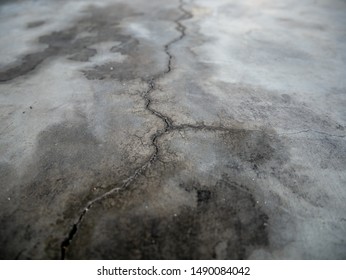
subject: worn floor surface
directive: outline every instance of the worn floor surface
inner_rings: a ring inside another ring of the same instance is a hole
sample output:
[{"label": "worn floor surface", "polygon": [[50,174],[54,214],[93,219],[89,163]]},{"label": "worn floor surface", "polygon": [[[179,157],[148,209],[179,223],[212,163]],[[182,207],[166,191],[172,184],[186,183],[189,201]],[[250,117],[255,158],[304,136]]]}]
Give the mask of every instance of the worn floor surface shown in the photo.
[{"label": "worn floor surface", "polygon": [[339,0],[241,0],[149,1],[141,0],[67,1],[30,0],[26,1],[1,1],[0,12],[0,257],[6,259],[346,259],[346,2]]}]

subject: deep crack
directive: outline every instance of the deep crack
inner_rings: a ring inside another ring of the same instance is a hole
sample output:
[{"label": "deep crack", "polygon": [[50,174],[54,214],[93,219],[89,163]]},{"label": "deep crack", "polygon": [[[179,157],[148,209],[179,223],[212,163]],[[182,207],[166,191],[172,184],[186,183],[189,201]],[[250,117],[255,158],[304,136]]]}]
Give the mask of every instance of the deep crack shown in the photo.
[{"label": "deep crack", "polygon": [[[192,14],[184,9],[184,1],[180,1],[179,9],[183,14],[175,21],[176,25],[176,30],[180,32],[179,36],[168,43],[164,46],[164,50],[168,57],[168,60],[166,69],[161,76],[153,77],[147,82],[148,86],[145,92],[141,95],[145,102],[145,109],[158,118],[164,123],[164,128],[156,131],[151,137],[151,145],[154,149],[154,151],[148,159],[137,169],[134,172],[120,187],[113,188],[107,192],[89,202],[82,212],[77,222],[72,226],[66,239],[61,243],[61,258],[65,260],[66,252],[78,230],[78,228],[87,212],[94,204],[102,200],[112,194],[123,190],[127,188],[154,163],[158,160],[160,151],[158,143],[159,139],[165,134],[174,131],[189,130],[187,129],[211,131],[232,132],[244,129],[233,128],[229,128],[221,125],[217,126],[213,125],[197,124],[183,124],[175,125],[172,119],[168,116],[156,110],[151,107],[152,102],[151,95],[156,89],[156,80],[164,76],[172,71],[172,64],[173,56],[170,51],[170,47],[175,43],[183,39],[186,35],[186,27],[181,22],[181,21],[192,17]],[[258,131],[260,130],[252,129],[252,131]]]},{"label": "deep crack", "polygon": [[[151,164],[157,160],[159,153],[158,139],[167,132],[180,128],[178,127],[174,127],[172,120],[167,116],[150,107],[152,102],[150,95],[155,89],[155,82],[157,78],[153,78],[148,81],[148,88],[142,95],[145,102],[145,109],[149,111],[154,115],[163,121],[165,125],[164,129],[156,131],[151,138],[151,144],[154,148],[154,151],[148,160],[143,163],[142,166],[135,170],[133,174],[128,178],[124,182],[120,187],[114,188],[89,202],[80,215],[76,223],[73,224],[67,236],[61,244],[61,259],[65,259],[67,250],[76,234],[79,226],[83,220],[88,210],[96,203],[114,193],[125,189],[149,168]],[[171,64],[172,62],[173,56],[170,52],[170,47],[175,43],[183,39],[186,35],[186,27],[180,21],[193,17],[191,13],[184,9],[184,2],[181,0],[178,8],[183,14],[178,19],[174,21],[177,26],[176,30],[180,32],[180,36],[174,39],[164,46],[164,50],[168,57],[167,69],[163,72],[163,76],[172,70]]]},{"label": "deep crack", "polygon": [[[61,259],[65,259],[66,252],[70,244],[77,232],[78,228],[87,212],[92,206],[94,204],[102,200],[112,194],[123,190],[127,188],[154,163],[158,160],[160,151],[158,141],[163,135],[172,131],[178,131],[190,129],[197,130],[231,132],[241,130],[236,128],[228,128],[221,125],[218,126],[201,124],[183,124],[175,125],[172,119],[168,116],[156,110],[151,107],[152,102],[151,93],[156,90],[156,81],[160,77],[152,78],[147,82],[148,86],[146,91],[141,94],[145,102],[145,109],[158,118],[164,123],[164,128],[155,132],[151,137],[151,145],[154,149],[154,151],[147,161],[146,161],[119,187],[114,188],[98,197],[88,202],[87,206],[85,207],[78,220],[72,227],[69,232],[68,237],[61,243]],[[178,18],[175,22],[177,26],[176,29],[180,32],[180,36],[174,39],[164,46],[164,50],[168,57],[167,68],[163,73],[162,77],[172,71],[171,65],[173,56],[170,52],[170,47],[175,43],[183,39],[186,35],[186,27],[181,22],[181,21],[192,17],[192,14],[183,8],[184,4],[183,1],[180,1],[179,9],[184,14]],[[260,131],[254,129],[251,131]]]}]

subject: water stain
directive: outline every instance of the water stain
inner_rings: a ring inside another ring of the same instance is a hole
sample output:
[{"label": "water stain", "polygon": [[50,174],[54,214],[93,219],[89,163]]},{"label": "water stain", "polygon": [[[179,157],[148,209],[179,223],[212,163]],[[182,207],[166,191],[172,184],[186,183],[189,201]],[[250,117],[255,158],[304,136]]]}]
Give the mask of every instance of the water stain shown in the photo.
[{"label": "water stain", "polygon": [[2,186],[0,187],[5,188],[12,184],[12,181],[15,180],[16,174],[17,173],[14,166],[7,162],[0,162],[0,181]]},{"label": "water stain", "polygon": [[30,22],[27,24],[27,28],[32,29],[30,28],[35,28],[41,26],[45,24],[45,21],[32,21],[34,22]]},{"label": "water stain", "polygon": [[296,19],[284,17],[278,17],[277,20],[279,24],[289,28],[304,29],[311,30],[326,31],[328,28],[328,26],[318,23],[312,22]]},{"label": "water stain", "polygon": [[[328,202],[329,197],[327,193],[320,190],[316,191],[314,178],[305,173],[300,166],[296,165],[291,162],[291,155],[285,143],[285,138],[278,135],[274,131],[264,130],[257,131],[245,130],[241,130],[237,132],[226,132],[222,134],[223,145],[228,149],[230,157],[229,162],[225,165],[230,169],[229,173],[234,175],[254,172],[256,179],[262,180],[273,179],[289,190],[293,195],[315,207],[324,207]],[[342,159],[335,154],[333,161],[328,158],[334,150],[329,147],[326,147],[324,143],[319,152],[327,154],[323,158],[321,164],[329,162],[336,162],[339,167],[341,165],[336,161]],[[326,143],[337,143],[339,151],[341,141],[337,140],[327,139]],[[316,140],[320,143],[320,140]]]},{"label": "water stain", "polygon": [[[107,42],[111,41],[125,43],[132,38],[130,36],[123,34],[122,28],[119,26],[122,19],[127,17],[137,15],[127,5],[119,4],[115,4],[105,8],[97,7],[91,7],[86,11],[87,15],[76,22],[74,26],[61,31],[57,31],[50,34],[42,36],[37,39],[39,43],[47,44],[49,46],[44,50],[39,52],[28,54],[11,64],[6,66],[0,72],[0,82],[8,81],[27,74],[37,68],[42,62],[51,57],[70,55],[72,60],[84,62],[97,53],[89,46],[102,42]],[[37,22],[29,24],[32,27],[38,26]],[[87,36],[79,37],[77,36],[82,33],[87,33]]]},{"label": "water stain", "polygon": [[278,137],[274,131],[270,130],[254,130],[241,129],[222,133],[221,137],[223,144],[232,156],[238,158],[243,163],[250,164],[253,169],[257,169],[261,166],[268,164],[270,162],[274,162],[281,165],[289,160],[289,156],[282,141]]},{"label": "water stain", "polygon": [[[2,225],[0,243],[0,258],[7,259],[13,259],[17,256],[22,259],[29,258],[34,259],[38,258],[59,259],[61,238],[80,210],[89,200],[105,192],[127,177],[133,164],[126,155],[126,150],[118,151],[116,144],[100,145],[100,141],[94,135],[85,120],[76,120],[52,125],[38,135],[36,151],[27,169],[12,187],[8,195],[11,199],[10,204],[2,203],[0,221]],[[0,165],[0,174],[6,183],[15,175],[13,170],[7,165]],[[120,163],[116,167],[114,162],[117,158]],[[25,248],[22,254],[17,254]]]},{"label": "water stain", "polygon": [[114,46],[109,50],[112,52],[117,53],[117,52],[122,54],[123,55],[127,55],[133,52],[138,51],[139,40],[138,40],[134,38],[129,38],[129,40],[122,44]]},{"label": "water stain", "polygon": [[[103,207],[96,206],[82,225],[81,232],[72,245],[68,258],[109,259],[246,259],[253,249],[268,245],[268,234],[266,228],[268,217],[257,204],[253,196],[246,186],[232,181],[226,176],[214,185],[203,185],[196,181],[182,182],[176,191],[185,191],[187,196],[194,198],[189,205],[181,206],[177,209],[163,213],[155,209],[155,196],[148,196],[144,194],[153,191],[152,189],[143,192],[137,189],[122,193],[112,198],[112,207],[108,202],[103,203]],[[152,181],[148,186],[156,184]],[[143,208],[143,204],[148,206]]]}]

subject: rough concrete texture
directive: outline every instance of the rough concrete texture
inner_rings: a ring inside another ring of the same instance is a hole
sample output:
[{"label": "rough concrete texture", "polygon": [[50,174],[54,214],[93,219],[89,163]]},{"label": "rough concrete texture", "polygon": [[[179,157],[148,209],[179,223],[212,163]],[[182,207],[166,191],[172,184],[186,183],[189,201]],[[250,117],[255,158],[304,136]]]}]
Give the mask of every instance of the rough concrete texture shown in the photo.
[{"label": "rough concrete texture", "polygon": [[1,1],[0,13],[0,258],[6,259],[346,259],[346,2],[341,0],[241,0],[147,1],[142,0],[66,1],[29,0],[25,1]]}]

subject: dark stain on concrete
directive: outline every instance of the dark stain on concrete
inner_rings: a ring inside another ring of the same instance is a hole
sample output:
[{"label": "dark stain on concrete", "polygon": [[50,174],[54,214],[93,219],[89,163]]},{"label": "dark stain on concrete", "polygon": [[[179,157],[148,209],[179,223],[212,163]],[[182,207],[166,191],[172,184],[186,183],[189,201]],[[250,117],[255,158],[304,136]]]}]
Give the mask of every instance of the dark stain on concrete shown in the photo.
[{"label": "dark stain on concrete", "polygon": [[[151,213],[145,214],[128,207],[126,201],[137,201],[140,207],[144,202],[150,204],[150,198],[131,190],[128,198],[126,193],[115,199],[111,204],[116,206],[113,210],[103,209],[102,214],[111,211],[116,217],[105,222],[101,227],[102,234],[105,234],[110,245],[107,249],[98,250],[83,239],[88,238],[88,234],[94,236],[93,227],[97,228],[101,226],[97,223],[85,231],[82,225],[82,236],[73,248],[73,253],[68,257],[77,258],[86,255],[92,258],[129,259],[239,259],[246,259],[254,248],[268,246],[267,228],[268,218],[256,203],[250,189],[241,183],[236,182],[226,175],[212,186],[203,185],[195,181],[179,184],[185,191],[195,197],[195,201],[191,203],[191,207],[183,206],[176,215],[172,213],[156,218]],[[287,161],[283,145],[275,135],[264,131],[232,130],[222,133],[221,139],[226,143],[230,154],[239,158],[241,162],[251,166],[256,164],[260,167],[272,161]],[[94,246],[100,248],[105,248],[101,237],[101,242]],[[160,178],[165,178],[165,171],[158,171]],[[174,162],[175,169],[179,166],[179,162]],[[212,129],[218,131],[217,127]]]},{"label": "dark stain on concrete", "polygon": [[[328,195],[325,193],[316,193],[314,190],[314,179],[305,174],[303,170],[297,166],[292,165],[290,161],[290,153],[287,149],[284,139],[278,135],[273,131],[262,130],[258,131],[244,130],[240,130],[237,132],[224,132],[221,137],[224,144],[229,151],[230,155],[230,160],[227,165],[230,169],[230,173],[235,175],[240,172],[248,172],[249,169],[253,171],[258,179],[266,179],[270,177],[274,178],[284,186],[290,190],[292,194],[312,205],[316,207],[322,207],[328,203]],[[328,143],[338,143],[344,141],[339,139],[335,141],[329,138]],[[333,150],[325,146],[320,150],[325,152]],[[321,162],[328,161],[327,156]]]},{"label": "dark stain on concrete", "polygon": [[[77,123],[72,122],[63,123],[43,131],[40,135],[37,143],[38,147],[31,169],[26,176],[28,181],[23,184],[23,190],[17,200],[22,204],[24,209],[11,214],[11,218],[19,216],[27,217],[26,222],[34,225],[30,236],[34,236],[27,247],[32,257],[45,255],[49,258],[56,258],[58,245],[50,243],[58,240],[52,230],[46,233],[42,233],[43,226],[37,216],[44,213],[46,207],[52,207],[53,211],[49,224],[50,229],[57,229],[68,228],[65,224],[71,224],[71,219],[75,218],[75,213],[80,210],[81,206],[92,200],[93,196],[90,192],[90,186],[94,185],[96,179],[100,177],[107,187],[94,196],[98,196],[117,185],[117,181],[126,179],[116,175],[117,170],[113,167],[112,174],[113,182],[108,182],[104,171],[108,168],[102,168],[99,164],[104,151],[98,147],[96,138],[90,132],[86,123]],[[58,55],[69,55],[70,59],[84,61],[95,52],[87,46],[104,41],[117,41],[124,45],[132,37],[121,34],[121,30],[117,27],[120,21],[128,11],[118,6],[104,9],[94,8],[90,10],[93,15],[81,19],[74,27],[48,35],[39,37],[39,42],[47,44],[48,48],[42,52],[26,55],[21,64],[10,65],[8,70],[1,73],[2,81],[10,80],[21,75],[25,75],[36,67],[47,58]],[[122,72],[126,73],[124,79],[136,78],[141,75],[131,69],[139,66],[143,73],[152,68],[150,64],[156,61],[147,61],[155,57],[141,48],[141,52],[137,52],[122,67]],[[17,241],[23,238],[15,233],[12,244],[11,252],[18,252],[21,244]],[[129,45],[131,50],[137,50],[138,41],[132,40]],[[89,32],[93,35],[80,38],[76,37],[81,32]],[[109,75],[99,70],[102,66],[94,68],[96,75]],[[130,169],[125,157],[123,163],[127,167],[122,169],[123,174]],[[45,253],[42,252],[42,240],[46,240]],[[147,51],[155,52],[150,45],[145,45]],[[103,170],[101,176],[95,176],[96,170]],[[63,203],[62,209],[58,209],[56,203]],[[34,201],[40,206],[30,205],[29,201]],[[40,248],[36,250],[35,240]],[[119,51],[125,53],[125,48]],[[48,221],[42,219],[43,224]],[[123,69],[127,69],[128,64],[128,73]],[[115,78],[122,79],[119,75]],[[112,150],[111,155],[116,151]],[[15,226],[15,230],[20,226]],[[14,245],[15,240],[18,244]],[[88,76],[88,72],[84,73]],[[35,239],[39,236],[39,240]]]},{"label": "dark stain on concrete", "polygon": [[314,190],[314,183],[313,179],[308,176],[304,174],[304,172],[300,171],[298,167],[290,166],[272,166],[270,172],[266,175],[261,174],[260,177],[272,176],[276,178],[282,185],[290,189],[291,192],[297,197],[316,207],[321,207],[325,206],[328,201],[329,197],[326,193],[318,192],[317,194]]},{"label": "dark stain on concrete", "polygon": [[97,51],[95,49],[85,48],[80,51],[81,52],[76,53],[69,57],[70,60],[78,61],[83,62],[87,62],[89,59],[91,57],[95,55],[96,55]]},{"label": "dark stain on concrete", "polygon": [[[180,165],[185,163],[175,162],[171,163],[173,169],[169,171],[168,165],[156,162],[153,175],[144,174],[148,181],[145,186],[141,186],[144,182],[136,182],[132,186],[114,196],[105,198],[96,205],[83,223],[79,224],[79,233],[74,237],[74,241],[66,252],[66,258],[125,259],[210,259],[215,258],[226,259],[245,259],[255,248],[268,246],[268,236],[266,228],[268,224],[268,217],[258,205],[251,191],[245,184],[232,180],[230,176],[225,175],[213,185],[203,185],[197,181],[181,182],[178,187],[186,192],[186,196],[191,198],[191,206],[185,205],[176,210],[160,212],[154,208],[159,195],[162,180],[153,178],[166,178],[171,174],[175,174]],[[276,153],[281,154],[277,149],[281,144],[274,134],[263,131],[253,131],[237,129],[227,129],[220,127],[194,126],[185,126],[191,130],[208,130],[214,132],[221,131],[220,138],[229,148],[229,152],[247,164],[255,162],[261,166],[273,160],[277,160]],[[263,150],[259,157],[256,153]],[[179,128],[172,126],[173,130]]]},{"label": "dark stain on concrete", "polygon": [[[0,252],[0,259],[4,260],[9,259],[15,259],[20,256],[18,252],[25,251],[25,246],[16,246],[13,241],[13,236],[20,236],[20,242],[24,243],[28,242],[31,234],[30,230],[27,225],[23,223],[18,215],[10,215],[12,216],[6,215],[3,211],[0,221],[1,225],[0,234],[0,245],[1,243]],[[17,226],[13,226],[14,223]]]},{"label": "dark stain on concrete", "polygon": [[122,55],[126,55],[136,51],[138,51],[139,40],[132,38],[129,37],[129,40],[119,45],[113,46],[110,50],[110,51],[115,53],[118,52],[122,54]]},{"label": "dark stain on concrete", "polygon": [[208,203],[208,202],[211,198],[211,192],[208,190],[198,190],[197,193],[197,201],[198,205],[202,205],[204,203]]},{"label": "dark stain on concrete", "polygon": [[[134,12],[127,6],[123,4],[116,4],[105,8],[95,7],[91,7],[87,10],[88,15],[80,19],[71,27],[61,31],[57,31],[50,34],[39,37],[37,42],[49,45],[46,49],[39,52],[28,54],[0,70],[0,82],[5,82],[27,74],[35,69],[43,62],[51,57],[60,56],[66,56],[73,61],[86,62],[91,57],[95,56],[97,51],[90,46],[103,42],[119,42],[119,45],[112,47],[109,52],[118,52],[124,55],[127,55],[124,61],[120,63],[111,61],[102,65],[98,65],[86,69],[82,71],[87,79],[92,80],[114,79],[122,81],[125,80],[141,79],[147,81],[161,74],[163,70],[159,66],[157,55],[158,51],[151,42],[140,41],[125,33],[120,24],[123,19],[133,16],[140,16],[140,14]],[[82,33],[87,35],[80,37],[77,36]]]},{"label": "dark stain on concrete", "polygon": [[21,0],[0,0],[0,5],[7,4],[5,3],[12,2],[18,2]]},{"label": "dark stain on concrete", "polygon": [[[47,44],[49,46],[44,50],[39,52],[28,54],[11,64],[0,70],[0,82],[8,81],[27,74],[37,68],[42,62],[51,57],[62,55],[69,55],[71,59],[78,61],[84,62],[96,54],[96,51],[90,48],[91,45],[102,42],[117,41],[124,43],[132,38],[130,36],[122,34],[122,29],[119,25],[120,21],[125,18],[136,14],[130,10],[128,6],[121,4],[116,4],[105,8],[95,7],[91,7],[87,10],[88,15],[78,20],[74,26],[70,28],[61,31],[57,31],[50,34],[42,36],[37,39],[39,43]],[[85,31],[90,35],[78,39],[77,35]]]},{"label": "dark stain on concrete", "polygon": [[275,19],[279,22],[277,23],[286,27],[298,29],[317,30],[322,31],[326,31],[329,27],[325,25],[323,25],[319,23],[312,22],[300,20],[286,17],[279,17]]},{"label": "dark stain on concrete", "polygon": [[343,171],[346,167],[346,139],[344,138],[330,137],[324,136],[321,140],[321,144],[320,154],[321,152],[320,161],[320,165],[322,169],[330,169]]},{"label": "dark stain on concrete", "polygon": [[[155,212],[155,195],[145,196],[148,191],[134,188],[129,191],[121,193],[103,202],[101,208],[98,204],[81,226],[81,235],[77,235],[67,256],[68,258],[109,259],[246,259],[253,249],[268,245],[268,236],[266,228],[268,221],[268,217],[256,203],[254,198],[245,185],[230,181],[226,176],[221,180],[217,181],[215,185],[211,186],[202,185],[197,181],[185,182],[180,184],[179,188],[184,189],[187,196],[195,197],[190,206],[181,206],[178,210],[163,213]],[[104,213],[103,217],[96,218],[100,213]],[[148,186],[156,184],[152,181]],[[147,208],[142,207],[148,204]]]},{"label": "dark stain on concrete", "polygon": [[14,167],[10,164],[6,162],[0,162],[0,177],[1,187],[4,188],[11,184],[12,182],[12,181],[16,175],[16,171]]},{"label": "dark stain on concrete", "polygon": [[27,24],[27,28],[32,29],[30,28],[35,28],[41,26],[45,24],[45,21],[32,21],[34,22],[30,22]]},{"label": "dark stain on concrete", "polygon": [[[1,203],[2,207],[0,238],[0,258],[4,259],[25,258],[37,258],[60,259],[60,252],[61,236],[65,234],[64,230],[68,228],[75,218],[75,214],[90,200],[122,182],[128,175],[129,170],[136,163],[131,163],[129,157],[124,156],[118,167],[114,165],[113,157],[124,155],[125,151],[119,153],[114,146],[99,145],[99,141],[92,132],[85,121],[76,120],[57,124],[50,127],[40,133],[37,140],[37,148],[31,163],[24,175],[16,180],[16,174],[12,167],[7,164],[0,165],[0,174],[2,182],[16,184],[7,195],[12,199],[7,203]],[[45,230],[46,226],[50,230]]]},{"label": "dark stain on concrete", "polygon": [[[120,188],[114,188],[109,192],[107,192],[88,203],[80,214],[78,220],[72,226],[67,237],[63,241],[61,244],[61,258],[64,259],[71,243],[77,233],[78,229],[88,210],[95,204],[101,201],[113,193],[113,191],[117,189],[121,191],[129,187],[153,164],[160,158],[158,141],[165,133],[178,128],[173,126],[172,120],[167,116],[152,108],[151,105],[152,100],[150,95],[156,88],[156,79],[160,76],[168,74],[171,70],[171,64],[173,56],[170,52],[171,45],[181,40],[185,37],[185,32],[186,28],[180,21],[186,18],[185,16],[192,17],[192,14],[185,10],[183,6],[184,3],[181,0],[178,8],[183,14],[173,22],[176,24],[176,30],[180,32],[179,36],[173,39],[164,45],[164,54],[168,57],[167,66],[162,69],[157,69],[154,67],[149,67],[155,69],[150,72],[146,71],[149,64],[138,64],[138,61],[142,58],[147,59],[154,56],[147,55],[153,52],[152,47],[148,48],[149,52],[143,51],[143,46],[139,57],[131,56],[129,60],[133,62],[130,66],[131,71],[127,74],[126,70],[124,73],[127,79],[142,77],[140,78],[146,81],[148,86],[147,90],[142,93],[142,97],[145,102],[145,109],[158,118],[163,122],[165,126],[163,130],[157,130],[151,137],[151,145],[154,149],[154,151],[149,158],[143,162],[141,166],[133,171],[132,175],[127,178],[121,186]],[[97,78],[104,79],[103,74],[107,72],[108,66],[105,72],[101,69],[100,73],[91,71],[92,75],[102,75]],[[132,70],[133,66],[136,70],[140,69],[144,71],[145,75],[137,75],[137,72]],[[116,77],[110,76],[113,78],[122,79],[119,73]],[[126,62],[121,65],[127,69],[126,67]],[[135,72],[136,76],[130,76]],[[88,78],[94,79],[94,77],[92,76]],[[113,66],[109,69],[114,70]],[[85,72],[86,75],[91,72]]]},{"label": "dark stain on concrete", "polygon": [[277,164],[282,165],[283,163],[288,161],[289,156],[282,141],[278,137],[274,131],[262,130],[252,130],[240,129],[222,133],[221,138],[223,143],[231,154],[242,162],[250,165],[255,170],[273,160]]}]

